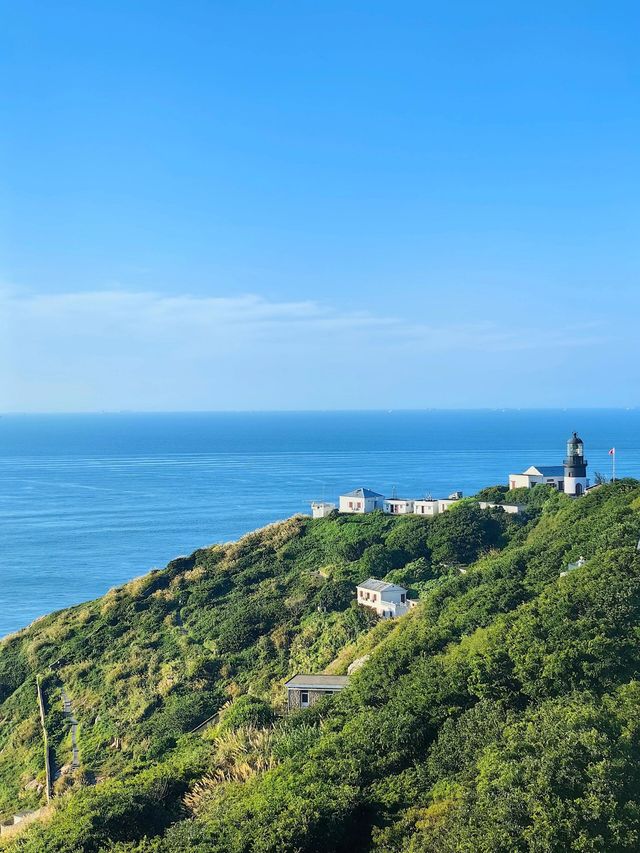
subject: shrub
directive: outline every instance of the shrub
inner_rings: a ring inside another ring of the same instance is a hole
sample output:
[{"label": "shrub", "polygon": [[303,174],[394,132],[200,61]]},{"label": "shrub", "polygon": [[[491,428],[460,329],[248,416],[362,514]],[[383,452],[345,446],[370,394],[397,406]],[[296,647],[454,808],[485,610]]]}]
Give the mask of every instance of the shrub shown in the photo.
[{"label": "shrub", "polygon": [[354,586],[352,582],[348,581],[333,581],[329,580],[323,586],[319,592],[317,598],[318,606],[330,611],[338,611],[346,609],[354,598]]},{"label": "shrub", "polygon": [[270,725],[274,719],[274,713],[272,707],[261,698],[247,694],[237,697],[233,702],[221,715],[219,727],[219,732],[232,731],[244,726],[252,726],[260,728]]}]

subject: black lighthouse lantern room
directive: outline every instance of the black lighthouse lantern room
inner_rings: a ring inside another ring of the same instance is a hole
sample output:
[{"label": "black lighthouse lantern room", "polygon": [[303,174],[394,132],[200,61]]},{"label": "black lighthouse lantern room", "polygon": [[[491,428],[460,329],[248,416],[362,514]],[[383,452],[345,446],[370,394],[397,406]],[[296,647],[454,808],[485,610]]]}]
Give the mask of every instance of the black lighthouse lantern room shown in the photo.
[{"label": "black lighthouse lantern room", "polygon": [[584,442],[574,431],[567,443],[567,456],[564,461],[565,471],[565,476],[582,477],[586,477],[586,469],[587,463],[584,457]]}]

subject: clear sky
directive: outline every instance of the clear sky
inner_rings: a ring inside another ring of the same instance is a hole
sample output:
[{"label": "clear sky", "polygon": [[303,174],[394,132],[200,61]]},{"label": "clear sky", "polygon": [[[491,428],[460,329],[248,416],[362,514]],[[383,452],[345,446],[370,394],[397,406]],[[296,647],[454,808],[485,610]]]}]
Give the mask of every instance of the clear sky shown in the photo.
[{"label": "clear sky", "polygon": [[95,0],[1,0],[0,411],[24,411],[562,406],[640,406],[640,241],[640,7],[637,2],[431,2],[319,0]]}]

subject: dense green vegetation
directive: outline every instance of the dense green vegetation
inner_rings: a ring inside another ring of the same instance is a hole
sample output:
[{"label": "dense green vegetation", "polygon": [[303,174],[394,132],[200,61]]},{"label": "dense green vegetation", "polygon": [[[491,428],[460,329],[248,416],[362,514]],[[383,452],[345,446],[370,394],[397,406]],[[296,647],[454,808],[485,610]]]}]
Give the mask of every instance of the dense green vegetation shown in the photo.
[{"label": "dense green vegetation", "polygon": [[[81,769],[58,778],[52,817],[28,829],[8,846],[29,853],[115,850],[121,853],[201,853],[235,851],[615,851],[640,849],[640,554],[640,484],[622,480],[574,501],[543,486],[508,496],[528,506],[527,515],[515,517],[465,501],[440,517],[337,516],[317,521],[299,517],[248,535],[236,543],[201,550],[85,605],[51,615],[0,645],[0,809],[4,815],[36,804],[44,765],[34,679],[41,676],[48,701],[47,725],[58,767],[70,759],[70,741],[59,698],[61,687],[72,697],[80,728]],[[342,693],[289,717],[281,717],[284,680],[298,670],[344,672],[351,660],[370,655]],[[407,584],[422,603],[402,619],[380,623],[353,603],[353,584],[370,573]],[[560,573],[582,554],[587,564],[561,578]],[[504,500],[504,492],[497,486],[481,494],[482,499]],[[192,731],[210,717],[211,725]]]}]

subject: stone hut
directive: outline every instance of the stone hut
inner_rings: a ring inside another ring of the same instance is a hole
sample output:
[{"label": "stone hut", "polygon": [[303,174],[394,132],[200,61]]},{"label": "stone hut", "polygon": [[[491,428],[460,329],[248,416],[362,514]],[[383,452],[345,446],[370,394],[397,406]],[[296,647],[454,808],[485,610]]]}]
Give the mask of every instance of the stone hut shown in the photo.
[{"label": "stone hut", "polygon": [[338,692],[347,686],[349,676],[298,674],[285,683],[287,691],[287,708],[289,712],[311,706],[324,696]]}]

